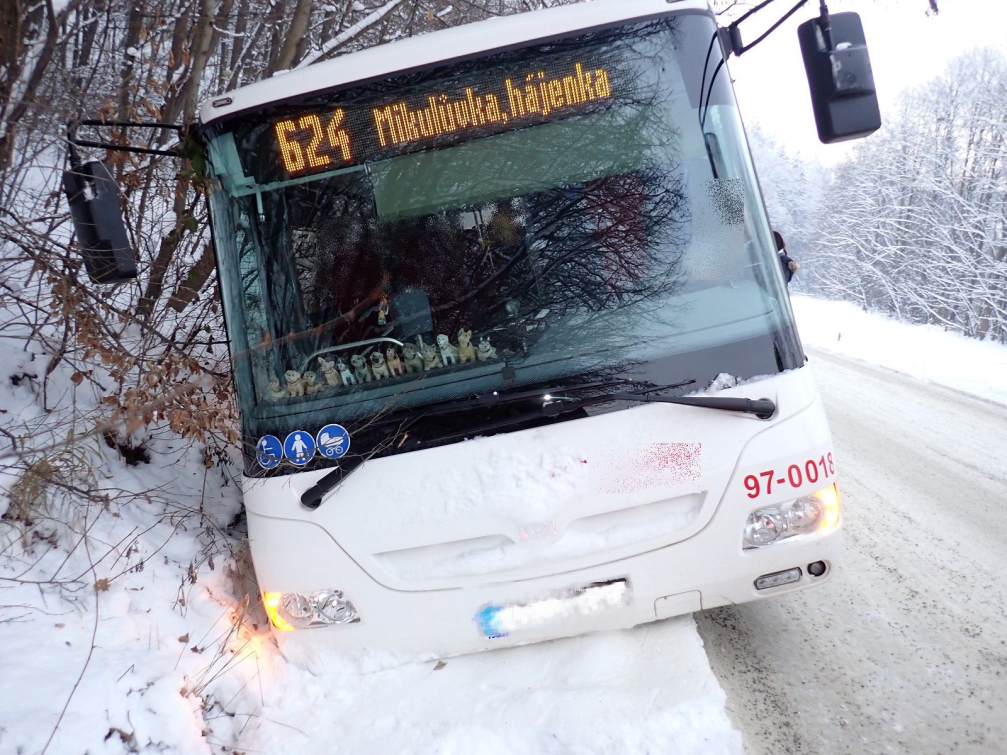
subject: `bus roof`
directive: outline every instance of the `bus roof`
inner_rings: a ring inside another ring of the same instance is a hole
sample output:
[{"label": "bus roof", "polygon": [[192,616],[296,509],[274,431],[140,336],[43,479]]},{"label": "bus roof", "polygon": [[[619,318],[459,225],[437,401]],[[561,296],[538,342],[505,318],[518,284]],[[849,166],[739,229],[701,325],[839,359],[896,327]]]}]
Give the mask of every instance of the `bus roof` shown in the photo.
[{"label": "bus roof", "polygon": [[214,97],[202,105],[199,120],[203,124],[266,105],[337,87],[460,58],[629,20],[665,14],[671,11],[694,10],[709,11],[707,0],[595,0],[594,2],[580,3],[489,19],[376,46],[281,74]]}]

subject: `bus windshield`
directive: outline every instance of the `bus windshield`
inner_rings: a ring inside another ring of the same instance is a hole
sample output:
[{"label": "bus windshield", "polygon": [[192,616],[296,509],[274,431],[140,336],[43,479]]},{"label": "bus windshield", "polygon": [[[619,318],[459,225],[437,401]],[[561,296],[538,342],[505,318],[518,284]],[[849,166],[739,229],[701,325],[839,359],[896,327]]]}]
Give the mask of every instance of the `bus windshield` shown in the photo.
[{"label": "bus windshield", "polygon": [[553,40],[278,104],[210,129],[213,228],[239,398],[247,438],[336,422],[361,425],[382,412],[519,387],[629,378],[702,389],[723,372],[742,379],[798,367],[804,362],[727,73],[709,83],[719,55],[703,66],[716,25],[705,15],[691,13]]}]

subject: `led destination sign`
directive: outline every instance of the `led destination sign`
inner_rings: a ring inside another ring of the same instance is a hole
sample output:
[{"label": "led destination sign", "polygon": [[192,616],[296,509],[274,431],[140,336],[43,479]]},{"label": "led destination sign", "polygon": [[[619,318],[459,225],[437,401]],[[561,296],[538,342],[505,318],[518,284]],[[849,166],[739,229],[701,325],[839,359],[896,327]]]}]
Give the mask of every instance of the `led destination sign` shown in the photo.
[{"label": "led destination sign", "polygon": [[366,106],[314,110],[275,122],[272,129],[276,149],[288,178],[359,164],[377,158],[415,151],[589,112],[614,95],[610,70],[577,62],[553,73],[541,70],[526,74],[523,78],[509,77],[491,82],[486,79],[459,82],[454,93],[434,91]]}]

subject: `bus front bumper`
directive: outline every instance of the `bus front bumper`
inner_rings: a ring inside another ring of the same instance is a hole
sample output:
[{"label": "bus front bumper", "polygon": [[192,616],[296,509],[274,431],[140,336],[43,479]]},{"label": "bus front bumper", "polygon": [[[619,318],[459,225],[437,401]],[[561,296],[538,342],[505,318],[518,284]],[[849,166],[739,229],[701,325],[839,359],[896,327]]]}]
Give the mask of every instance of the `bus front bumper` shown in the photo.
[{"label": "bus front bumper", "polygon": [[[253,552],[269,552],[269,539],[277,545],[298,541],[299,573],[311,575],[310,584],[297,584],[297,592],[308,597],[338,590],[356,611],[350,623],[283,630],[273,627],[282,651],[292,660],[308,663],[319,652],[333,649],[351,651],[377,650],[430,658],[461,654],[607,630],[629,628],[645,623],[715,607],[743,603],[828,583],[840,560],[841,522],[828,532],[802,536],[753,550],[741,550],[740,532],[727,539],[718,515],[705,530],[685,541],[614,562],[545,577],[447,589],[412,591],[391,589],[372,580],[318,525],[248,513],[250,538],[258,540]],[[285,585],[260,584],[267,601],[275,605],[284,593],[270,591],[294,587],[289,582]]]}]

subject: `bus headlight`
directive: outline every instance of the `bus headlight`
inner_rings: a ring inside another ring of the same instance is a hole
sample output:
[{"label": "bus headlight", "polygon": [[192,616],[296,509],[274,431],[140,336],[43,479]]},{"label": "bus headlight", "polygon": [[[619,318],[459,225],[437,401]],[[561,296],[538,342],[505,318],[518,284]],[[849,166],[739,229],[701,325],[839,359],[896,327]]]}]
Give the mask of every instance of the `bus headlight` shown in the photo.
[{"label": "bus headlight", "polygon": [[354,619],[356,612],[354,605],[344,597],[340,591],[334,591],[318,596],[316,603],[318,615],[330,624],[343,624],[348,623]]},{"label": "bus headlight", "polygon": [[792,537],[817,532],[826,532],[836,527],[839,521],[840,507],[838,492],[834,484],[812,494],[800,498],[786,505],[763,507],[752,512],[746,522],[743,535],[744,549],[759,548]]},{"label": "bus headlight", "polygon": [[817,530],[822,520],[824,512],[824,505],[813,495],[800,498],[795,501],[787,508],[786,515],[788,530],[796,534],[804,534]]},{"label": "bus headlight", "polygon": [[758,510],[749,515],[744,532],[744,540],[750,547],[759,547],[767,545],[785,536],[787,529],[787,522],[784,512],[775,506]]},{"label": "bus headlight", "polygon": [[338,590],[330,589],[303,594],[295,593],[263,592],[263,602],[270,620],[274,627],[283,631],[322,626],[344,624],[359,620],[355,606]]}]

